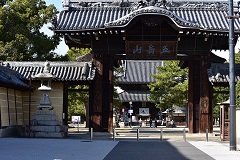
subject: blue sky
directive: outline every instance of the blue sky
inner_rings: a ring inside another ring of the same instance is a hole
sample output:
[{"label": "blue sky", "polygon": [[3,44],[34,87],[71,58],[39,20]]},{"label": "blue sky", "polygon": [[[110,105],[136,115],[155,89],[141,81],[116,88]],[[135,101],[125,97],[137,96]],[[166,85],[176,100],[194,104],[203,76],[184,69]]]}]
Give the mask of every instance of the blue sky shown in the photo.
[{"label": "blue sky", "polygon": [[54,4],[58,10],[62,10],[62,0],[45,0],[45,1],[47,5]]},{"label": "blue sky", "polygon": [[[56,53],[60,55],[64,55],[66,54],[68,50],[68,46],[65,43],[63,38],[62,40],[55,51]],[[63,10],[62,9],[62,0],[45,0],[45,1],[47,5],[54,4],[59,11]],[[53,35],[53,31],[49,30],[48,27],[52,25],[50,23],[49,25],[45,25],[42,29],[43,32],[49,35]]]}]

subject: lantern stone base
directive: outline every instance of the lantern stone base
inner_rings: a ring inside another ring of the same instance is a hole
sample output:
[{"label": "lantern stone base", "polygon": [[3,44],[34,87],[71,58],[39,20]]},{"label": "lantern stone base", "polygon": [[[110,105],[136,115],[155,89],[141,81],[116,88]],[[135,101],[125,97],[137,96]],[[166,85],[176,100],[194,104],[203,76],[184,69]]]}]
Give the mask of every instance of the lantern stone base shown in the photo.
[{"label": "lantern stone base", "polygon": [[53,110],[37,110],[31,121],[31,124],[30,129],[31,127],[30,137],[37,137],[62,138],[67,136],[67,127],[61,125],[61,123],[58,119]]},{"label": "lantern stone base", "polygon": [[46,108],[50,110],[51,110],[55,109],[50,105],[41,105],[37,106],[38,110],[42,110],[42,109]]}]

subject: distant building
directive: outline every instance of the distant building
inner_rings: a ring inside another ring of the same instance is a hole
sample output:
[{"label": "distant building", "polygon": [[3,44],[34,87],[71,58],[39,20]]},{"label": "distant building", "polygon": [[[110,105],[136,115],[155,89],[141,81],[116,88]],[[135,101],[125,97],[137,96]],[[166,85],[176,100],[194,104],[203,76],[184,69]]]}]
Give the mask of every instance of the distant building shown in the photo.
[{"label": "distant building", "polygon": [[[156,108],[155,104],[150,101],[148,97],[149,97],[150,93],[149,89],[147,85],[156,81],[150,74],[157,74],[157,66],[163,66],[165,61],[153,60],[126,60],[123,64],[123,72],[121,77],[117,79],[118,86],[125,91],[119,94],[119,101],[123,102],[122,117],[122,121],[126,122],[128,118],[131,118],[127,112],[131,109],[133,110],[132,119],[133,125],[140,119],[147,122],[151,119],[156,119],[159,121],[164,117],[161,117],[161,112],[159,108]],[[186,116],[186,112],[179,114],[174,114],[176,118],[176,122],[180,121],[185,120],[181,125],[186,125]],[[177,118],[177,117],[183,116],[183,118]],[[132,105],[129,104],[132,103]]]}]

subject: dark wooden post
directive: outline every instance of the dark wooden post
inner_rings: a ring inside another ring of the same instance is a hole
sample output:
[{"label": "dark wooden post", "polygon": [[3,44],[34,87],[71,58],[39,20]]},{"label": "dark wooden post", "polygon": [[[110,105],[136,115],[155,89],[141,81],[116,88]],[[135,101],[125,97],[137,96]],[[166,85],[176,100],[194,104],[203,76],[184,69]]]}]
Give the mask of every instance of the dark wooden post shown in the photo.
[{"label": "dark wooden post", "polygon": [[91,98],[90,99],[90,107],[89,105],[91,111],[89,112],[90,116],[90,120],[91,122],[89,126],[93,128],[94,132],[111,132],[113,124],[112,125],[113,115],[113,70],[114,58],[111,56],[107,54],[99,54],[94,56],[94,62],[93,62],[96,68],[95,78],[94,83],[93,83],[91,88],[93,97]]},{"label": "dark wooden post", "polygon": [[63,123],[66,127],[68,124],[68,82],[64,82],[63,87],[63,112],[64,116],[63,119]]},{"label": "dark wooden post", "polygon": [[93,63],[96,68],[95,79],[93,83],[92,81],[91,87],[91,91],[89,105],[89,117],[90,119],[89,128],[93,128],[93,131],[96,132],[101,132],[101,125],[102,115],[101,117],[102,109],[102,100],[103,102],[102,95],[103,89],[102,84],[103,66],[103,62],[102,55],[95,55]]},{"label": "dark wooden post", "polygon": [[194,63],[191,61],[189,61],[189,71],[188,88],[188,116],[187,120],[188,118],[188,123],[189,133],[193,133],[196,132],[195,129],[195,125],[193,124],[194,122],[194,94],[193,96],[194,89],[193,85],[194,85],[193,81],[194,75],[193,77],[194,69]]},{"label": "dark wooden post", "polygon": [[207,72],[207,71],[209,64],[209,57],[207,56],[191,56],[189,59],[189,80],[188,101],[188,119],[189,133],[205,133],[207,128],[210,133],[212,133],[213,128],[212,121],[212,87],[208,79]]},{"label": "dark wooden post", "polygon": [[201,133],[205,133],[207,128],[209,133],[212,133],[213,129],[212,116],[212,95],[211,97],[212,91],[212,86],[209,81],[208,78],[207,70],[209,66],[209,57],[207,56],[201,56],[200,59],[201,64],[200,69],[201,67],[200,74],[200,103],[199,101],[200,106],[200,110],[199,114],[200,124],[199,132]]}]

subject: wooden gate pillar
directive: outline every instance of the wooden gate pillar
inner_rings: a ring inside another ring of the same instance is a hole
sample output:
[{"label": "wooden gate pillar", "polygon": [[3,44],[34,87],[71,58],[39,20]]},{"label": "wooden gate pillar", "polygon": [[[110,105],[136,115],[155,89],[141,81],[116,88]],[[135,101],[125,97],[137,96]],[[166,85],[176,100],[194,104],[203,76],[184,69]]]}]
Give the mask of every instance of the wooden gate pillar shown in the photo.
[{"label": "wooden gate pillar", "polygon": [[113,90],[113,69],[114,59],[112,56],[105,54],[98,55],[100,54],[94,56],[93,64],[96,67],[95,78],[94,82],[90,85],[90,89],[89,108],[89,126],[91,129],[92,127],[94,132],[112,132],[113,126]]},{"label": "wooden gate pillar", "polygon": [[189,60],[189,79],[188,100],[188,123],[189,133],[205,133],[208,128],[208,132],[212,133],[213,131],[213,125],[212,120],[213,122],[212,113],[212,86],[209,81],[208,79],[207,70],[209,66],[209,57],[207,56],[191,56]]}]

